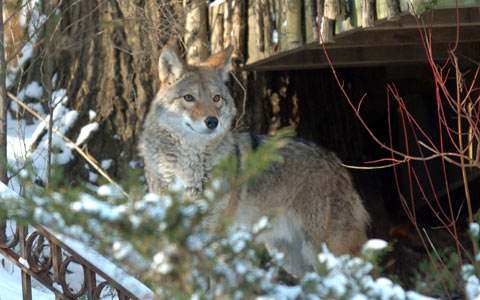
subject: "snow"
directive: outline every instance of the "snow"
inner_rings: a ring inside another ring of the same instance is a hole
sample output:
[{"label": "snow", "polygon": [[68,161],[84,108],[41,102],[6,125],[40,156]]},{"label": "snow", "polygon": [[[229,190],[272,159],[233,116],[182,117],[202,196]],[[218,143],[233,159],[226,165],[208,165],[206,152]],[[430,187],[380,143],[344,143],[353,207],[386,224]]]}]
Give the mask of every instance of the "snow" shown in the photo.
[{"label": "snow", "polygon": [[101,166],[103,170],[107,170],[111,167],[113,163],[113,159],[106,159],[101,161]]},{"label": "snow", "polygon": [[262,216],[259,220],[253,227],[252,231],[255,235],[256,234],[265,229],[269,224],[268,217],[264,216]]},{"label": "snow", "polygon": [[469,229],[471,234],[475,237],[477,237],[480,233],[480,225],[478,223],[472,222],[474,223],[470,223]]},{"label": "snow", "polygon": [[275,28],[272,33],[272,42],[274,43],[278,43],[279,41],[279,35],[277,30]]},{"label": "snow", "polygon": [[20,262],[18,263],[20,263],[27,268],[30,269],[30,266],[27,260],[22,257],[20,257],[18,261]]},{"label": "snow", "polygon": [[217,6],[226,2],[226,0],[216,0],[214,1],[209,4],[209,7]]},{"label": "snow", "polygon": [[389,244],[385,241],[380,239],[371,239],[363,246],[363,250],[370,250],[377,251],[385,249],[388,245]]},{"label": "snow", "polygon": [[[1,290],[0,299],[3,300],[17,300],[22,299],[22,295],[21,274],[18,270],[9,272],[2,266],[0,266],[0,292]],[[43,292],[35,288],[32,288],[32,299],[39,300],[54,300],[55,296],[52,292]]]},{"label": "snow", "polygon": [[99,125],[97,122],[93,122],[82,127],[80,131],[80,133],[75,143],[78,146],[82,145],[94,132],[98,131]]},{"label": "snow", "polygon": [[99,177],[99,175],[91,171],[89,171],[88,174],[88,178],[89,182],[94,183],[96,183]]},{"label": "snow", "polygon": [[97,115],[97,113],[95,111],[91,110],[89,110],[89,120],[92,121]]},{"label": "snow", "polygon": [[103,219],[106,219],[112,221],[117,220],[124,216],[124,212],[126,211],[126,207],[123,205],[110,205],[104,202],[99,200],[88,194],[82,194],[77,201],[71,203],[70,208],[72,211],[79,212],[83,212],[97,214]]},{"label": "snow", "polygon": [[32,81],[32,82],[28,84],[25,90],[25,95],[31,98],[37,99],[41,99],[43,95],[43,89],[41,85],[37,82],[36,81]]}]

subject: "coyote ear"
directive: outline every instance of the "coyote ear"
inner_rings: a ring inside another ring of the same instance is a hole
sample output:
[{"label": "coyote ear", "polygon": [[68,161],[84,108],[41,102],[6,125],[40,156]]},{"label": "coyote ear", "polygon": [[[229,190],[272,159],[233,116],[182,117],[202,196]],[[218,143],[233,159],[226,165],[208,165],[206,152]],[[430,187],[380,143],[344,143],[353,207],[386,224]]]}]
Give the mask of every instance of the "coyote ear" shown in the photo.
[{"label": "coyote ear", "polygon": [[232,44],[230,46],[220,52],[213,55],[208,58],[203,64],[209,67],[216,68],[220,75],[223,80],[226,81],[229,79],[229,75],[230,65],[233,49],[233,48]]},{"label": "coyote ear", "polygon": [[159,71],[159,77],[162,83],[170,84],[174,82],[179,79],[184,72],[185,65],[182,59],[178,55],[175,49],[171,46],[168,46],[163,49],[159,59],[158,69]]}]

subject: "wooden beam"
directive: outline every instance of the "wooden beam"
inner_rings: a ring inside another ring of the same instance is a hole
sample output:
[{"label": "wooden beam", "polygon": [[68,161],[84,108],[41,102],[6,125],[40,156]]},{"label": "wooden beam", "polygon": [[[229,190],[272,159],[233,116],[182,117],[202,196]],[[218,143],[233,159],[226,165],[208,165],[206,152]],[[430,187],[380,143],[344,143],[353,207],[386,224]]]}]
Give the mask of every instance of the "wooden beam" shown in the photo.
[{"label": "wooden beam", "polygon": [[[456,9],[446,8],[448,9],[436,9],[424,15],[423,18],[428,26],[433,28],[438,27],[442,27],[457,26]],[[410,14],[405,12],[400,14],[400,20],[393,20],[383,19],[375,21],[375,26],[368,30],[389,30],[403,28],[403,29],[410,28],[417,28],[417,24],[415,18]],[[459,18],[458,23],[461,26],[469,26],[480,25],[480,8],[463,7],[458,9]]]},{"label": "wooden beam", "polygon": [[[423,63],[427,63],[427,57],[423,45],[410,45],[386,46],[374,50],[365,47],[353,48],[339,48],[328,52],[330,59],[335,67],[358,67]],[[321,49],[309,49],[266,63],[257,63],[251,68],[258,71],[283,70],[310,69],[328,68],[329,65]],[[479,43],[462,43],[458,45],[457,52],[458,58],[467,57],[479,59]],[[433,55],[435,60],[445,60],[448,56],[448,50],[451,45],[450,43],[440,43],[433,46],[434,51]]]},{"label": "wooden beam", "polygon": [[[403,51],[409,51],[413,48],[418,48],[423,49],[423,45],[417,28],[413,29],[403,29],[392,31],[360,31],[355,34],[336,39],[336,43],[330,43],[326,44],[327,50],[335,53],[339,60],[342,60],[339,53],[345,53],[345,55],[352,55],[347,49],[352,49],[365,48],[372,52],[383,51],[397,48]],[[266,59],[252,63],[243,68],[244,70],[260,68],[267,69],[271,66],[278,70],[278,61],[289,61],[288,65],[291,70],[291,68],[300,69],[300,67],[294,67],[294,60],[299,58],[299,63],[306,63],[303,53],[312,50],[322,50],[321,45],[314,42],[303,47],[283,52]],[[433,49],[447,49],[445,45],[452,44],[456,41],[456,28],[432,28],[432,37]],[[470,26],[461,28],[460,29],[459,43],[475,43],[480,42],[480,26]],[[358,65],[368,65],[367,62],[358,61]],[[422,51],[422,58],[425,59],[425,55]],[[397,54],[399,50],[395,50],[393,54]],[[350,52],[355,52],[355,49]]]}]

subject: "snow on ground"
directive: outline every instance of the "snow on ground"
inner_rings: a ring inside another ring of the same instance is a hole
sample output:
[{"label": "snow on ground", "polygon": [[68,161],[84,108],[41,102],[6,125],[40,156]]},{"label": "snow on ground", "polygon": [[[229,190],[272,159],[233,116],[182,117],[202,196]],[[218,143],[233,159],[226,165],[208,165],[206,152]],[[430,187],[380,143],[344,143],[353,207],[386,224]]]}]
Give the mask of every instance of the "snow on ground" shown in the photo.
[{"label": "snow on ground", "polygon": [[[17,300],[22,299],[22,295],[21,274],[18,268],[15,267],[16,270],[7,271],[4,267],[0,267],[0,300]],[[54,300],[55,298],[54,294],[50,291],[44,292],[38,289],[34,288],[32,290],[32,299],[39,300]],[[1,255],[0,259],[4,259]],[[11,264],[10,262],[7,263]]]}]

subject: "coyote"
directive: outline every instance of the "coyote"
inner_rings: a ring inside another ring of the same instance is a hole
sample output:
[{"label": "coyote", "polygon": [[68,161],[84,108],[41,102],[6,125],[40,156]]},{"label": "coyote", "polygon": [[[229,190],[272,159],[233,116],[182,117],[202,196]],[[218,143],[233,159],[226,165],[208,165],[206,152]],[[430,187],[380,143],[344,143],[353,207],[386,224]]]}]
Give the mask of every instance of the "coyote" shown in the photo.
[{"label": "coyote", "polygon": [[[231,191],[229,196],[217,201],[213,210],[214,219],[230,216],[235,224],[242,224],[250,228],[264,215],[274,215],[270,228],[258,236],[258,241],[264,243],[269,251],[276,249],[285,253],[283,268],[295,277],[301,277],[307,272],[314,271],[316,251],[324,241],[330,250],[337,255],[358,252],[366,239],[366,228],[370,219],[352,183],[352,179],[335,154],[306,141],[291,139],[278,152],[283,158],[283,163],[274,162],[254,182],[238,191]],[[139,143],[139,153],[144,159],[146,179],[150,193],[164,194],[175,175],[181,178],[190,195],[198,195],[208,181],[210,172],[214,166],[227,156],[235,158],[241,163],[243,153],[254,150],[268,138],[250,133],[236,133],[231,131],[231,124],[236,112],[234,101],[225,84],[228,78],[232,47],[228,48],[197,65],[188,65],[178,56],[174,48],[168,46],[163,49],[159,59],[159,73],[161,87],[152,102]]]}]

